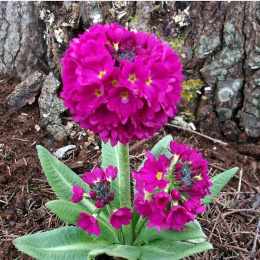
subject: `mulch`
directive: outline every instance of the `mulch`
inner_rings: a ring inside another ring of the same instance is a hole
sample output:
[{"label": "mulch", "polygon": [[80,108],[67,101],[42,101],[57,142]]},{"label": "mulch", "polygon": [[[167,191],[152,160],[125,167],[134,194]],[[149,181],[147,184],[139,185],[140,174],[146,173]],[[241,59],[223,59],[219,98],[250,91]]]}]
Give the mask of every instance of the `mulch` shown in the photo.
[{"label": "mulch", "polygon": [[[41,126],[39,110],[37,103],[28,105],[18,112],[8,111],[5,102],[6,96],[12,92],[19,79],[3,75],[0,79],[0,115],[1,119],[0,130],[0,207],[1,211],[0,220],[0,259],[10,260],[14,259],[27,260],[33,259],[18,251],[12,243],[13,239],[25,235],[50,230],[67,225],[45,207],[46,202],[55,199],[55,195],[46,180],[37,156],[36,145],[41,144],[53,153],[56,149],[47,137],[45,129]],[[228,142],[227,146],[216,143],[201,136],[166,125],[162,130],[155,134],[154,138],[137,142],[132,142],[130,146],[130,160],[132,168],[136,168],[144,158],[145,151],[150,150],[154,144],[167,134],[171,134],[176,141],[184,143],[199,150],[210,163],[209,174],[213,176],[223,171],[238,166],[239,170],[213,202],[207,206],[207,211],[197,217],[209,241],[213,244],[214,249],[185,259],[260,259],[260,239],[256,232],[260,217],[260,162],[259,146],[252,144],[242,145]],[[80,129],[77,125],[72,123],[68,117],[64,116],[63,123],[69,127],[72,134],[65,140],[62,146],[73,144],[77,145],[77,152],[65,160],[65,164],[72,168],[77,174],[81,174],[100,165],[100,140],[89,131]],[[226,142],[218,133],[211,134]]]}]

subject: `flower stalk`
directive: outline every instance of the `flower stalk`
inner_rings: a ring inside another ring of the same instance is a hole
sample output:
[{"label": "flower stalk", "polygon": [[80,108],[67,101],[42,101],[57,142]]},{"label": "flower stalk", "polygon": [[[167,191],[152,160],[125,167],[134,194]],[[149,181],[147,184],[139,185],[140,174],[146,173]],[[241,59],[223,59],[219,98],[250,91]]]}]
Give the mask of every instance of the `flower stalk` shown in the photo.
[{"label": "flower stalk", "polygon": [[[119,142],[118,143],[116,147],[116,154],[118,165],[118,173],[120,192],[120,206],[121,208],[126,207],[132,209],[131,200],[131,182],[130,173],[129,152],[129,143],[125,146]],[[123,226],[122,229],[123,235],[125,243],[125,244],[132,245],[133,243],[133,232],[132,223],[129,224],[131,225]]]}]

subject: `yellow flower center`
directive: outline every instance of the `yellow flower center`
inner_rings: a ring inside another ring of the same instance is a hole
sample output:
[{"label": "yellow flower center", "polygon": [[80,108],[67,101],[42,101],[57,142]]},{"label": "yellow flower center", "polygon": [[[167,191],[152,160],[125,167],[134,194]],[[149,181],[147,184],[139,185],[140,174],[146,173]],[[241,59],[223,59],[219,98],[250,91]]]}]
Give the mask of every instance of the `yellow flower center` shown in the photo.
[{"label": "yellow flower center", "polygon": [[97,212],[96,214],[95,212],[92,216],[96,219],[98,216]]},{"label": "yellow flower center", "polygon": [[114,80],[111,82],[113,86],[114,86],[118,85],[118,81],[116,80]]},{"label": "yellow flower center", "polygon": [[144,196],[145,200],[150,201],[151,201],[151,200],[153,197],[152,193],[148,192],[144,190]]},{"label": "yellow flower center", "polygon": [[129,77],[129,81],[131,82],[135,82],[136,80],[136,76],[133,74],[132,73]]},{"label": "yellow flower center", "polygon": [[178,201],[172,201],[173,206],[177,206],[178,205]]},{"label": "yellow flower center", "polygon": [[106,71],[100,71],[98,78],[102,79],[101,78],[106,74]]},{"label": "yellow flower center", "polygon": [[162,178],[163,173],[162,172],[158,172],[156,175],[157,180],[161,180]]},{"label": "yellow flower center", "polygon": [[121,95],[122,100],[123,99],[127,99],[128,97],[128,93],[126,92],[122,92]]},{"label": "yellow flower center", "polygon": [[151,78],[152,77],[149,77],[146,82],[147,85],[150,85],[152,81]]},{"label": "yellow flower center", "polygon": [[102,93],[100,89],[96,89],[95,91],[95,95],[98,97],[102,96]]},{"label": "yellow flower center", "polygon": [[179,159],[179,155],[175,154],[174,155],[173,160],[173,164],[176,164],[177,163]]},{"label": "yellow flower center", "polygon": [[202,178],[201,175],[196,175],[198,176],[193,177],[199,181],[203,179]]},{"label": "yellow flower center", "polygon": [[113,45],[116,52],[118,51],[119,47],[119,43],[114,43]]}]

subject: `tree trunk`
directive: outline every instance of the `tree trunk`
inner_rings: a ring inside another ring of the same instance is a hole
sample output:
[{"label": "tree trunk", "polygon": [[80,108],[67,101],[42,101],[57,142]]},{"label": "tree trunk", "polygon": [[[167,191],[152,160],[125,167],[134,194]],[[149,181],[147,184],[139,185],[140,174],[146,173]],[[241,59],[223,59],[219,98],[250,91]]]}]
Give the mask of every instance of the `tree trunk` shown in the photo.
[{"label": "tree trunk", "polygon": [[[183,98],[178,110],[186,114],[190,113],[198,129],[211,136],[223,134],[229,139],[240,142],[245,142],[249,140],[260,141],[260,12],[260,2],[131,2],[90,2],[43,2],[39,4],[31,2],[4,2],[0,3],[1,32],[0,37],[0,55],[1,59],[0,72],[5,72],[25,78],[35,70],[53,71],[57,78],[60,78],[59,73],[61,66],[60,59],[64,54],[70,40],[79,33],[81,33],[94,23],[107,23],[116,22],[131,30],[141,30],[150,34],[154,33],[172,46],[175,52],[179,54],[184,69],[185,79],[184,85],[190,98]],[[200,94],[195,93],[197,88]]]},{"label": "tree trunk", "polygon": [[31,2],[0,2],[0,73],[5,73],[18,76],[24,79],[38,69],[44,69],[44,63],[42,60],[46,51],[46,45],[43,38],[44,28],[45,26],[43,22],[38,19],[39,15],[39,11],[35,3]]}]

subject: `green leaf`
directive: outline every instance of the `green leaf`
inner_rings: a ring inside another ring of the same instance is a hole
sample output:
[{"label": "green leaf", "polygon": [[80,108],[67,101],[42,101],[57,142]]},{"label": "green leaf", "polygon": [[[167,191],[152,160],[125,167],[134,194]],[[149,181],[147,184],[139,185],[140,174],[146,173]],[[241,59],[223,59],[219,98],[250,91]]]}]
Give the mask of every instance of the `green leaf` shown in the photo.
[{"label": "green leaf", "polygon": [[90,191],[88,185],[83,182],[80,177],[64,164],[57,159],[43,147],[38,145],[37,148],[41,164],[48,181],[55,193],[60,199],[70,201],[73,194],[72,190],[72,186],[76,185],[84,188],[86,192]]},{"label": "green leaf", "polygon": [[141,255],[140,260],[149,260],[154,259],[167,260],[171,259],[172,260],[177,260],[191,255],[197,253],[210,249],[212,249],[212,245],[211,244],[207,242],[195,243],[188,242],[174,241],[173,242],[166,240],[157,240],[146,246],[141,247]]},{"label": "green leaf", "polygon": [[[92,211],[86,209],[86,208],[74,203],[62,200],[55,200],[47,203],[46,205],[51,211],[59,216],[62,220],[71,224],[75,225],[77,224],[76,220],[79,219],[79,213],[83,212],[87,212],[88,214],[92,214]],[[102,239],[107,240],[113,243],[119,243],[119,241],[116,235],[115,231],[112,227],[108,222],[108,221],[104,220],[105,217],[102,218],[103,213],[101,213],[99,217],[97,219],[101,230],[101,234],[98,238]]]},{"label": "green leaf", "polygon": [[203,232],[198,221],[195,220],[195,221],[187,223],[185,226],[186,228],[181,231],[182,232],[170,230],[162,230],[158,232],[153,228],[148,229],[147,227],[144,227],[136,239],[133,245],[149,244],[154,241],[160,239],[164,239],[170,242],[175,241],[187,241],[193,239],[201,239],[205,240],[206,236]]},{"label": "green leaf", "polygon": [[204,199],[201,200],[201,203],[203,203],[206,205],[210,203],[217,195],[223,188],[232,177],[234,176],[238,169],[238,167],[236,167],[221,173],[211,178],[210,180],[213,184],[214,185],[210,187],[211,195],[207,195]]},{"label": "green leaf", "polygon": [[[84,188],[86,192],[89,191],[89,186],[81,180],[81,178],[70,169],[51,154],[42,146],[37,146],[37,148],[42,167],[47,178],[49,183],[54,191],[58,198],[71,202],[71,198],[73,193],[71,188],[75,185]],[[96,208],[91,200],[84,199],[77,204],[85,208],[84,212],[85,211],[92,215]],[[100,217],[108,221],[108,216],[107,218],[108,213],[106,208],[103,209],[104,214]]]},{"label": "green leaf", "polygon": [[77,224],[76,220],[79,219],[79,213],[83,212],[87,212],[88,214],[92,214],[88,212],[87,211],[84,207],[83,207],[77,204],[70,202],[62,200],[54,200],[47,203],[46,202],[46,207],[52,211],[54,213],[59,216],[60,219],[70,224],[77,225]]},{"label": "green leaf", "polygon": [[92,251],[89,252],[89,256],[88,259],[94,260],[96,256],[103,254],[106,254],[113,257],[119,257],[124,258],[130,260],[135,260],[139,259],[140,255],[141,252],[140,247],[125,245],[112,245],[107,247],[101,248],[100,247],[92,250]]},{"label": "green leaf", "polygon": [[[115,147],[112,147],[110,141],[105,144],[102,141],[102,162],[101,166],[103,170],[106,170],[107,167],[111,165],[118,168],[118,163],[116,155]],[[120,197],[119,182],[119,178],[117,177],[111,184],[111,191],[112,189],[115,193],[115,196],[113,202],[117,208],[120,208]]]},{"label": "green leaf", "polygon": [[[158,156],[163,154],[167,156],[168,158],[172,157],[172,155],[169,151],[168,149],[170,148],[169,145],[172,140],[173,142],[173,139],[171,135],[167,135],[157,143],[156,144],[152,149],[151,152],[153,154],[158,158]],[[147,159],[144,159],[139,167],[138,166],[138,171],[142,168],[146,160]]]},{"label": "green leaf", "polygon": [[100,247],[108,246],[110,242],[99,240],[95,240],[84,231],[82,229],[75,227],[64,227],[58,229],[42,233],[24,236],[16,239],[14,241],[15,246],[20,250],[25,253],[31,256],[41,260],[72,260],[70,259],[79,260],[83,260],[87,259],[88,254],[92,249]]}]

